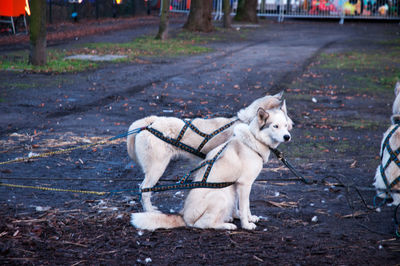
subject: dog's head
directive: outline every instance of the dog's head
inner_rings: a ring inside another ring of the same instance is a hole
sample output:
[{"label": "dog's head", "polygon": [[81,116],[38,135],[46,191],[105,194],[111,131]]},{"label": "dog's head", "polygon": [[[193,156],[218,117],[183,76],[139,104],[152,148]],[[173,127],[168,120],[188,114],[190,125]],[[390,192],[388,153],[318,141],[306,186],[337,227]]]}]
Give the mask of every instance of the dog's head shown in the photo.
[{"label": "dog's head", "polygon": [[397,81],[396,85],[394,90],[396,98],[395,99],[393,105],[392,112],[393,110],[393,115],[400,115],[400,81]]},{"label": "dog's head", "polygon": [[282,103],[282,99],[283,91],[279,93],[274,95],[267,95],[263,97],[256,100],[247,107],[243,109],[241,109],[238,113],[238,118],[243,122],[247,124],[249,124],[257,114],[257,110],[260,108],[267,110],[279,107]]},{"label": "dog's head", "polygon": [[279,108],[272,109],[267,111],[262,108],[258,109],[256,118],[252,122],[250,126],[252,132],[258,140],[271,147],[275,148],[281,143],[290,141],[291,137],[289,130],[291,128],[289,120],[290,119],[285,111],[286,109],[286,104],[284,100]]}]

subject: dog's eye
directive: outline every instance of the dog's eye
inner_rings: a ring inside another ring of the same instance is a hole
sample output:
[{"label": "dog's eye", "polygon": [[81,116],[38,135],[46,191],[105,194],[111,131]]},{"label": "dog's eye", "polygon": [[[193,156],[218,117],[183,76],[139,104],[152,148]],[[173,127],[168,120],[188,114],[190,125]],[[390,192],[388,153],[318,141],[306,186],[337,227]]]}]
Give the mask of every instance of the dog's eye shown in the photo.
[{"label": "dog's eye", "polygon": [[274,128],[278,128],[278,125],[273,125]]}]

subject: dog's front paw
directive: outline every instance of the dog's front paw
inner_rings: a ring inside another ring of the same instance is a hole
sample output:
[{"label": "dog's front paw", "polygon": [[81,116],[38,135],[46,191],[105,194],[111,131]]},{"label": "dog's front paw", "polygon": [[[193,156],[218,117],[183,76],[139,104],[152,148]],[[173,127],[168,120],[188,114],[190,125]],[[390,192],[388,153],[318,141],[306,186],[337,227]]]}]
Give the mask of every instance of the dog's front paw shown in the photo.
[{"label": "dog's front paw", "polygon": [[249,218],[249,222],[255,223],[259,222],[260,218],[259,217],[255,215],[251,215]]},{"label": "dog's front paw", "polygon": [[237,228],[237,226],[235,224],[231,223],[225,223],[224,226],[225,224],[225,229],[228,230],[236,230]]},{"label": "dog's front paw", "polygon": [[257,226],[253,223],[245,223],[247,224],[243,224],[242,227],[243,229],[250,230],[254,230],[256,227]]}]

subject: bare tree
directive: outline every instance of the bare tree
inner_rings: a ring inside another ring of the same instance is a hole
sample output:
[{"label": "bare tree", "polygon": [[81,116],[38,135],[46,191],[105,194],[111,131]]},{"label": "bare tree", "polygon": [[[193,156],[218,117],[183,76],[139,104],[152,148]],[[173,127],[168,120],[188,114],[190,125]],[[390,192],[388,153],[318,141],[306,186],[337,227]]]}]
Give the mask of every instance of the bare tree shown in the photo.
[{"label": "bare tree", "polygon": [[191,3],[190,12],[187,20],[184,26],[184,28],[190,31],[194,31],[209,32],[214,30],[214,26],[212,24],[212,16],[213,0],[192,0]]},{"label": "bare tree", "polygon": [[158,35],[157,33],[156,39],[164,40],[168,38],[168,34],[169,16],[169,12],[170,0],[162,0],[161,13],[159,27]]},{"label": "bare tree", "polygon": [[44,65],[47,63],[46,46],[46,0],[31,0],[30,5],[31,12],[29,29],[30,35],[30,48],[29,63],[36,65]]},{"label": "bare tree", "polygon": [[224,12],[223,24],[224,28],[230,28],[231,26],[231,9],[230,0],[223,0],[223,14]]},{"label": "bare tree", "polygon": [[239,0],[238,3],[237,13],[234,20],[238,21],[254,23],[258,23],[257,10],[257,0]]}]

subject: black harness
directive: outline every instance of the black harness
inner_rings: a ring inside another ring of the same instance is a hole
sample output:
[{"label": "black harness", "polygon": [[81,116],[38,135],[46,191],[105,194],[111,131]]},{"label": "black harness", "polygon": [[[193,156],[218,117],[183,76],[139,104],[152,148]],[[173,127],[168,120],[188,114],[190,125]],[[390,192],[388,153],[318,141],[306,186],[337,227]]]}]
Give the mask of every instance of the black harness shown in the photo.
[{"label": "black harness", "polygon": [[[176,138],[167,137],[161,132],[149,126],[141,128],[140,130],[147,130],[155,136],[164,141],[176,147],[193,154],[205,160],[206,156],[201,150],[208,142],[210,140],[217,135],[230,127],[240,119],[236,119],[217,129],[210,134],[204,133],[192,124],[192,120],[183,120],[185,124]],[[234,182],[223,182],[213,183],[207,182],[208,177],[215,162],[217,160],[228,144],[227,142],[212,159],[204,161],[198,166],[190,171],[177,182],[177,184],[164,185],[160,185],[148,188],[142,188],[139,192],[155,192],[168,190],[181,189],[204,188],[222,188],[234,184]],[[200,145],[196,149],[190,146],[181,142],[182,139],[188,128],[200,136],[204,138]],[[189,177],[201,168],[207,166],[202,181],[193,182],[189,182]]]},{"label": "black harness", "polygon": [[[381,159],[380,170],[381,175],[386,187],[388,193],[394,186],[400,182],[400,175],[394,179],[390,184],[385,173],[386,170],[389,166],[391,162],[394,162],[400,169],[400,161],[398,157],[400,153],[400,147],[395,150],[391,149],[389,141],[393,134],[399,129],[400,125],[400,123],[396,123],[395,127],[392,129],[386,137],[382,145],[381,153],[380,155]],[[388,161],[384,164],[382,160],[383,160],[383,156],[385,149],[386,149],[389,154],[389,157]]]},{"label": "black harness", "polygon": [[[210,140],[217,135],[230,127],[240,119],[236,119],[217,129],[210,134],[205,133],[200,130],[192,124],[192,120],[182,120],[185,124],[179,133],[177,138],[166,137],[163,133],[151,127],[151,125],[146,127],[142,128],[142,130],[146,130],[153,134],[153,135],[166,142],[185,151],[193,154],[205,160],[206,154],[202,153],[201,151],[208,142]],[[200,136],[204,138],[200,145],[196,149],[190,146],[181,142],[182,139],[188,128],[189,128],[194,132]]]},{"label": "black harness", "polygon": [[[225,149],[229,143],[226,143],[218,152],[212,159],[205,161],[195,168],[191,170],[178,181],[177,184],[164,185],[160,185],[148,188],[141,189],[140,193],[147,192],[156,192],[168,190],[182,189],[203,188],[223,188],[234,184],[236,182],[223,182],[213,183],[207,182],[208,177],[214,164]],[[189,178],[192,174],[200,169],[207,165],[208,165],[201,181],[193,181],[189,182]]]}]

